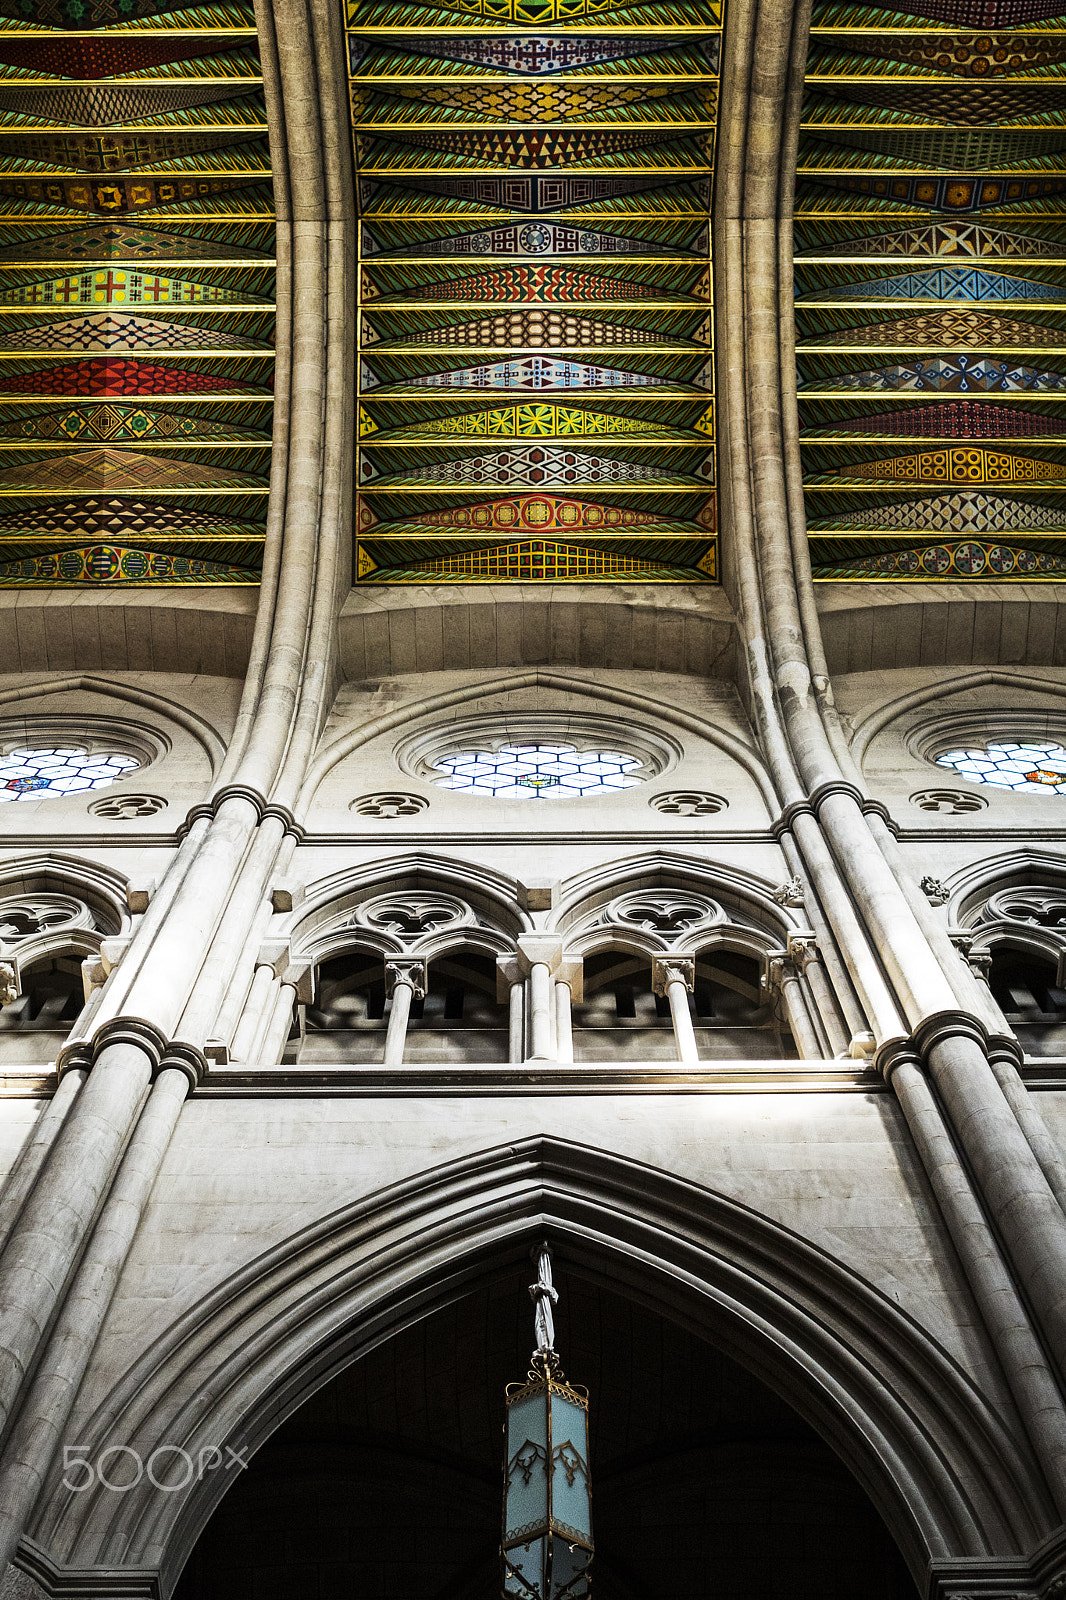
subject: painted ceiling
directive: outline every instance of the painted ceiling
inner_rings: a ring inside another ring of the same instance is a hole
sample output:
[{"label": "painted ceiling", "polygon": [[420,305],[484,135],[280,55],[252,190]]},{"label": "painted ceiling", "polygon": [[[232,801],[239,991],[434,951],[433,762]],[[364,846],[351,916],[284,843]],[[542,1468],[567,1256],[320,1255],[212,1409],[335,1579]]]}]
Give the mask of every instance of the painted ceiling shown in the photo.
[{"label": "painted ceiling", "polygon": [[54,587],[258,583],[265,525],[271,430],[274,310],[274,223],[268,142],[252,5],[176,7],[162,0],[0,0],[0,587]]},{"label": "painted ceiling", "polygon": [[797,373],[808,529],[815,580],[1030,581],[1066,578],[1066,17],[1052,0],[922,0],[892,11],[816,0],[810,44],[796,190],[795,262]]},{"label": "painted ceiling", "polygon": [[715,5],[677,0],[635,5],[596,0],[452,0],[432,6],[398,0],[350,0],[347,16],[351,104],[360,211],[359,412],[356,581],[365,583],[546,581],[705,582],[717,578],[713,321],[709,221],[713,175],[721,17]]}]

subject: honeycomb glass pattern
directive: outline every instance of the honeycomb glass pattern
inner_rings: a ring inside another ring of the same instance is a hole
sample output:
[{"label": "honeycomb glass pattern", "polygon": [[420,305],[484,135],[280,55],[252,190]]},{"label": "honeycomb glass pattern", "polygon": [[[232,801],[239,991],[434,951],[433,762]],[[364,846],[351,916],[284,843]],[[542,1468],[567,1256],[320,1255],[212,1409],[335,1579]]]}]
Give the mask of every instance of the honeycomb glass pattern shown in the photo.
[{"label": "honeycomb glass pattern", "polygon": [[439,787],[485,796],[510,799],[572,799],[621,791],[636,786],[643,780],[632,773],[643,765],[638,757],[623,752],[606,750],[580,750],[570,743],[505,744],[494,751],[464,750],[440,757],[432,765],[447,775],[434,780]]},{"label": "honeycomb glass pattern", "polygon": [[105,751],[91,753],[86,747],[68,746],[43,748],[19,746],[0,757],[0,803],[60,798],[81,792],[105,788],[139,768],[141,764],[136,758],[123,754]]},{"label": "honeycomb glass pattern", "polygon": [[1021,743],[993,742],[982,748],[961,748],[945,752],[936,758],[937,765],[953,769],[970,782],[1018,792],[1066,795],[1066,748],[1055,742],[1026,741]]}]

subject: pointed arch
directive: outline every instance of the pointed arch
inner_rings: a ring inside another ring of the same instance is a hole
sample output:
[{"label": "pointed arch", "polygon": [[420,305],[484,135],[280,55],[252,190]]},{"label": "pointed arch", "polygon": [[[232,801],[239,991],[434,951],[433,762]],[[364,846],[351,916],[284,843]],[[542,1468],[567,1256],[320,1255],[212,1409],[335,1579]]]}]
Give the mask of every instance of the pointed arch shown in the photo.
[{"label": "pointed arch", "polygon": [[599,703],[615,705],[693,733],[728,754],[755,783],[769,812],[774,815],[779,804],[770,777],[754,747],[706,719],[665,704],[655,697],[552,670],[532,669],[479,680],[410,702],[350,729],[320,749],[305,778],[296,808],[298,816],[304,817],[322,781],[338,763],[374,739],[434,713],[449,712],[469,701],[480,701],[490,695],[540,687],[577,695]]},{"label": "pointed arch", "polygon": [[1066,889],[1066,853],[1058,854],[1051,850],[1034,846],[1022,846],[994,856],[983,856],[977,861],[968,863],[946,879],[950,890],[949,917],[952,923],[962,923],[976,903],[1002,890],[1033,884]]},{"label": "pointed arch", "polygon": [[459,896],[516,935],[533,926],[530,918],[518,906],[518,884],[508,875],[478,862],[449,859],[426,851],[414,850],[364,862],[310,883],[301,902],[289,919],[293,949],[300,952],[322,923],[333,919],[338,911],[373,894],[414,889],[439,890]]},{"label": "pointed arch", "polygon": [[[576,1269],[626,1292],[719,1346],[785,1397],[828,1439],[877,1505],[922,1587],[930,1564],[1026,1550],[1056,1519],[1022,1438],[920,1326],[877,1289],[817,1246],[735,1200],[630,1159],[555,1138],[535,1137],[436,1167],[336,1212],[270,1250],[215,1288],[148,1347],[78,1432],[87,1455],[121,1439],[147,1457],[158,1444],[179,1445],[192,1455],[215,1444],[254,1450],[309,1396],[345,1366],[433,1310],[453,1302],[519,1259],[545,1230]],[[144,1480],[124,1494],[66,1491],[58,1467],[41,1502],[24,1560],[46,1559],[67,1574],[101,1568],[117,1549],[125,1552],[124,1579],[154,1583],[167,1595],[225,1486],[225,1473],[208,1474],[179,1493],[159,1494]]]},{"label": "pointed arch", "polygon": [[994,685],[1043,693],[1062,700],[1066,695],[1066,686],[1048,679],[1004,668],[992,667],[965,672],[953,677],[935,678],[919,688],[897,696],[883,704],[856,725],[852,737],[852,752],[857,762],[861,763],[870,744],[878,733],[907,713],[931,702],[940,702],[949,696],[977,688]]},{"label": "pointed arch", "polygon": [[776,942],[782,945],[790,932],[807,929],[802,911],[774,900],[774,885],[757,874],[734,867],[728,863],[659,848],[599,863],[563,883],[559,906],[553,910],[547,926],[563,931],[588,907],[603,903],[630,888],[701,888],[731,908],[741,911],[772,935]]},{"label": "pointed arch", "polygon": [[73,894],[115,921],[115,932],[126,931],[130,919],[127,904],[128,877],[105,863],[50,850],[0,858],[0,894],[43,892]]},{"label": "pointed arch", "polygon": [[139,686],[118,682],[91,674],[73,674],[0,688],[0,717],[19,714],[19,707],[24,701],[38,713],[41,698],[72,692],[82,692],[96,694],[149,711],[180,726],[194,738],[208,757],[212,774],[218,769],[225,753],[224,741],[211,724],[186,706]]}]

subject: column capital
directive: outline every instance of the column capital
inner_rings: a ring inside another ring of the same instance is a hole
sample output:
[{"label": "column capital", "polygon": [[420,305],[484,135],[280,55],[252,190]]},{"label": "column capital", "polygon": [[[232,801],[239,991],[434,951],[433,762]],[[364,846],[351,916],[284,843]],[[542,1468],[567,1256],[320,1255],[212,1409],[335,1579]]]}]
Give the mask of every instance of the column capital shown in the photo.
[{"label": "column capital", "polygon": [[983,1053],[987,1050],[988,1033],[979,1019],[971,1014],[952,1008],[937,1012],[923,1018],[913,1030],[913,1038],[924,1064],[933,1048],[937,1045],[951,1039],[962,1039],[977,1046]]},{"label": "column capital", "polygon": [[896,1069],[902,1066],[910,1066],[920,1070],[921,1064],[919,1055],[910,1036],[898,1035],[882,1040],[875,1050],[873,1057],[873,1065],[887,1083],[891,1083],[892,1076]]},{"label": "column capital", "polygon": [[424,999],[428,986],[428,975],[426,958],[399,957],[385,959],[385,970],[386,992],[390,997],[399,983],[405,985],[412,990],[413,999]]},{"label": "column capital", "polygon": [[993,958],[991,950],[971,950],[965,952],[964,958],[967,964],[976,977],[988,984]]},{"label": "column capital", "polygon": [[517,943],[517,960],[524,975],[528,975],[534,965],[543,965],[548,967],[550,973],[554,976],[562,959],[562,941],[559,936],[550,934],[527,933],[519,936]]},{"label": "column capital", "polygon": [[786,983],[798,981],[800,973],[799,965],[792,957],[792,953],[790,949],[788,954],[774,954],[769,957],[767,963],[766,987],[770,993],[780,991]]},{"label": "column capital", "polygon": [[653,992],[657,995],[666,995],[671,983],[680,981],[690,993],[694,987],[695,957],[664,957],[653,958],[652,979]]}]

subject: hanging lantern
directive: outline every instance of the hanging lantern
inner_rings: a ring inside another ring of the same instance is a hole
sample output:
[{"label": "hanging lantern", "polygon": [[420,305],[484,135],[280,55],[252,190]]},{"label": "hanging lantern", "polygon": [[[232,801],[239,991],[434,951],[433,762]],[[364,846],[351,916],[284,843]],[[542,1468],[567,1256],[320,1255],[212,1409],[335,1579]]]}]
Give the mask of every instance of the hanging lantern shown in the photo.
[{"label": "hanging lantern", "polygon": [[509,1600],[574,1600],[590,1595],[590,1567],[593,1554],[588,1448],[588,1396],[586,1390],[565,1381],[554,1345],[553,1303],[559,1298],[552,1282],[551,1253],[546,1243],[537,1251],[538,1281],[529,1288],[535,1304],[536,1347],[526,1382],[509,1385],[506,1393],[504,1514],[503,1519],[503,1596]]}]

